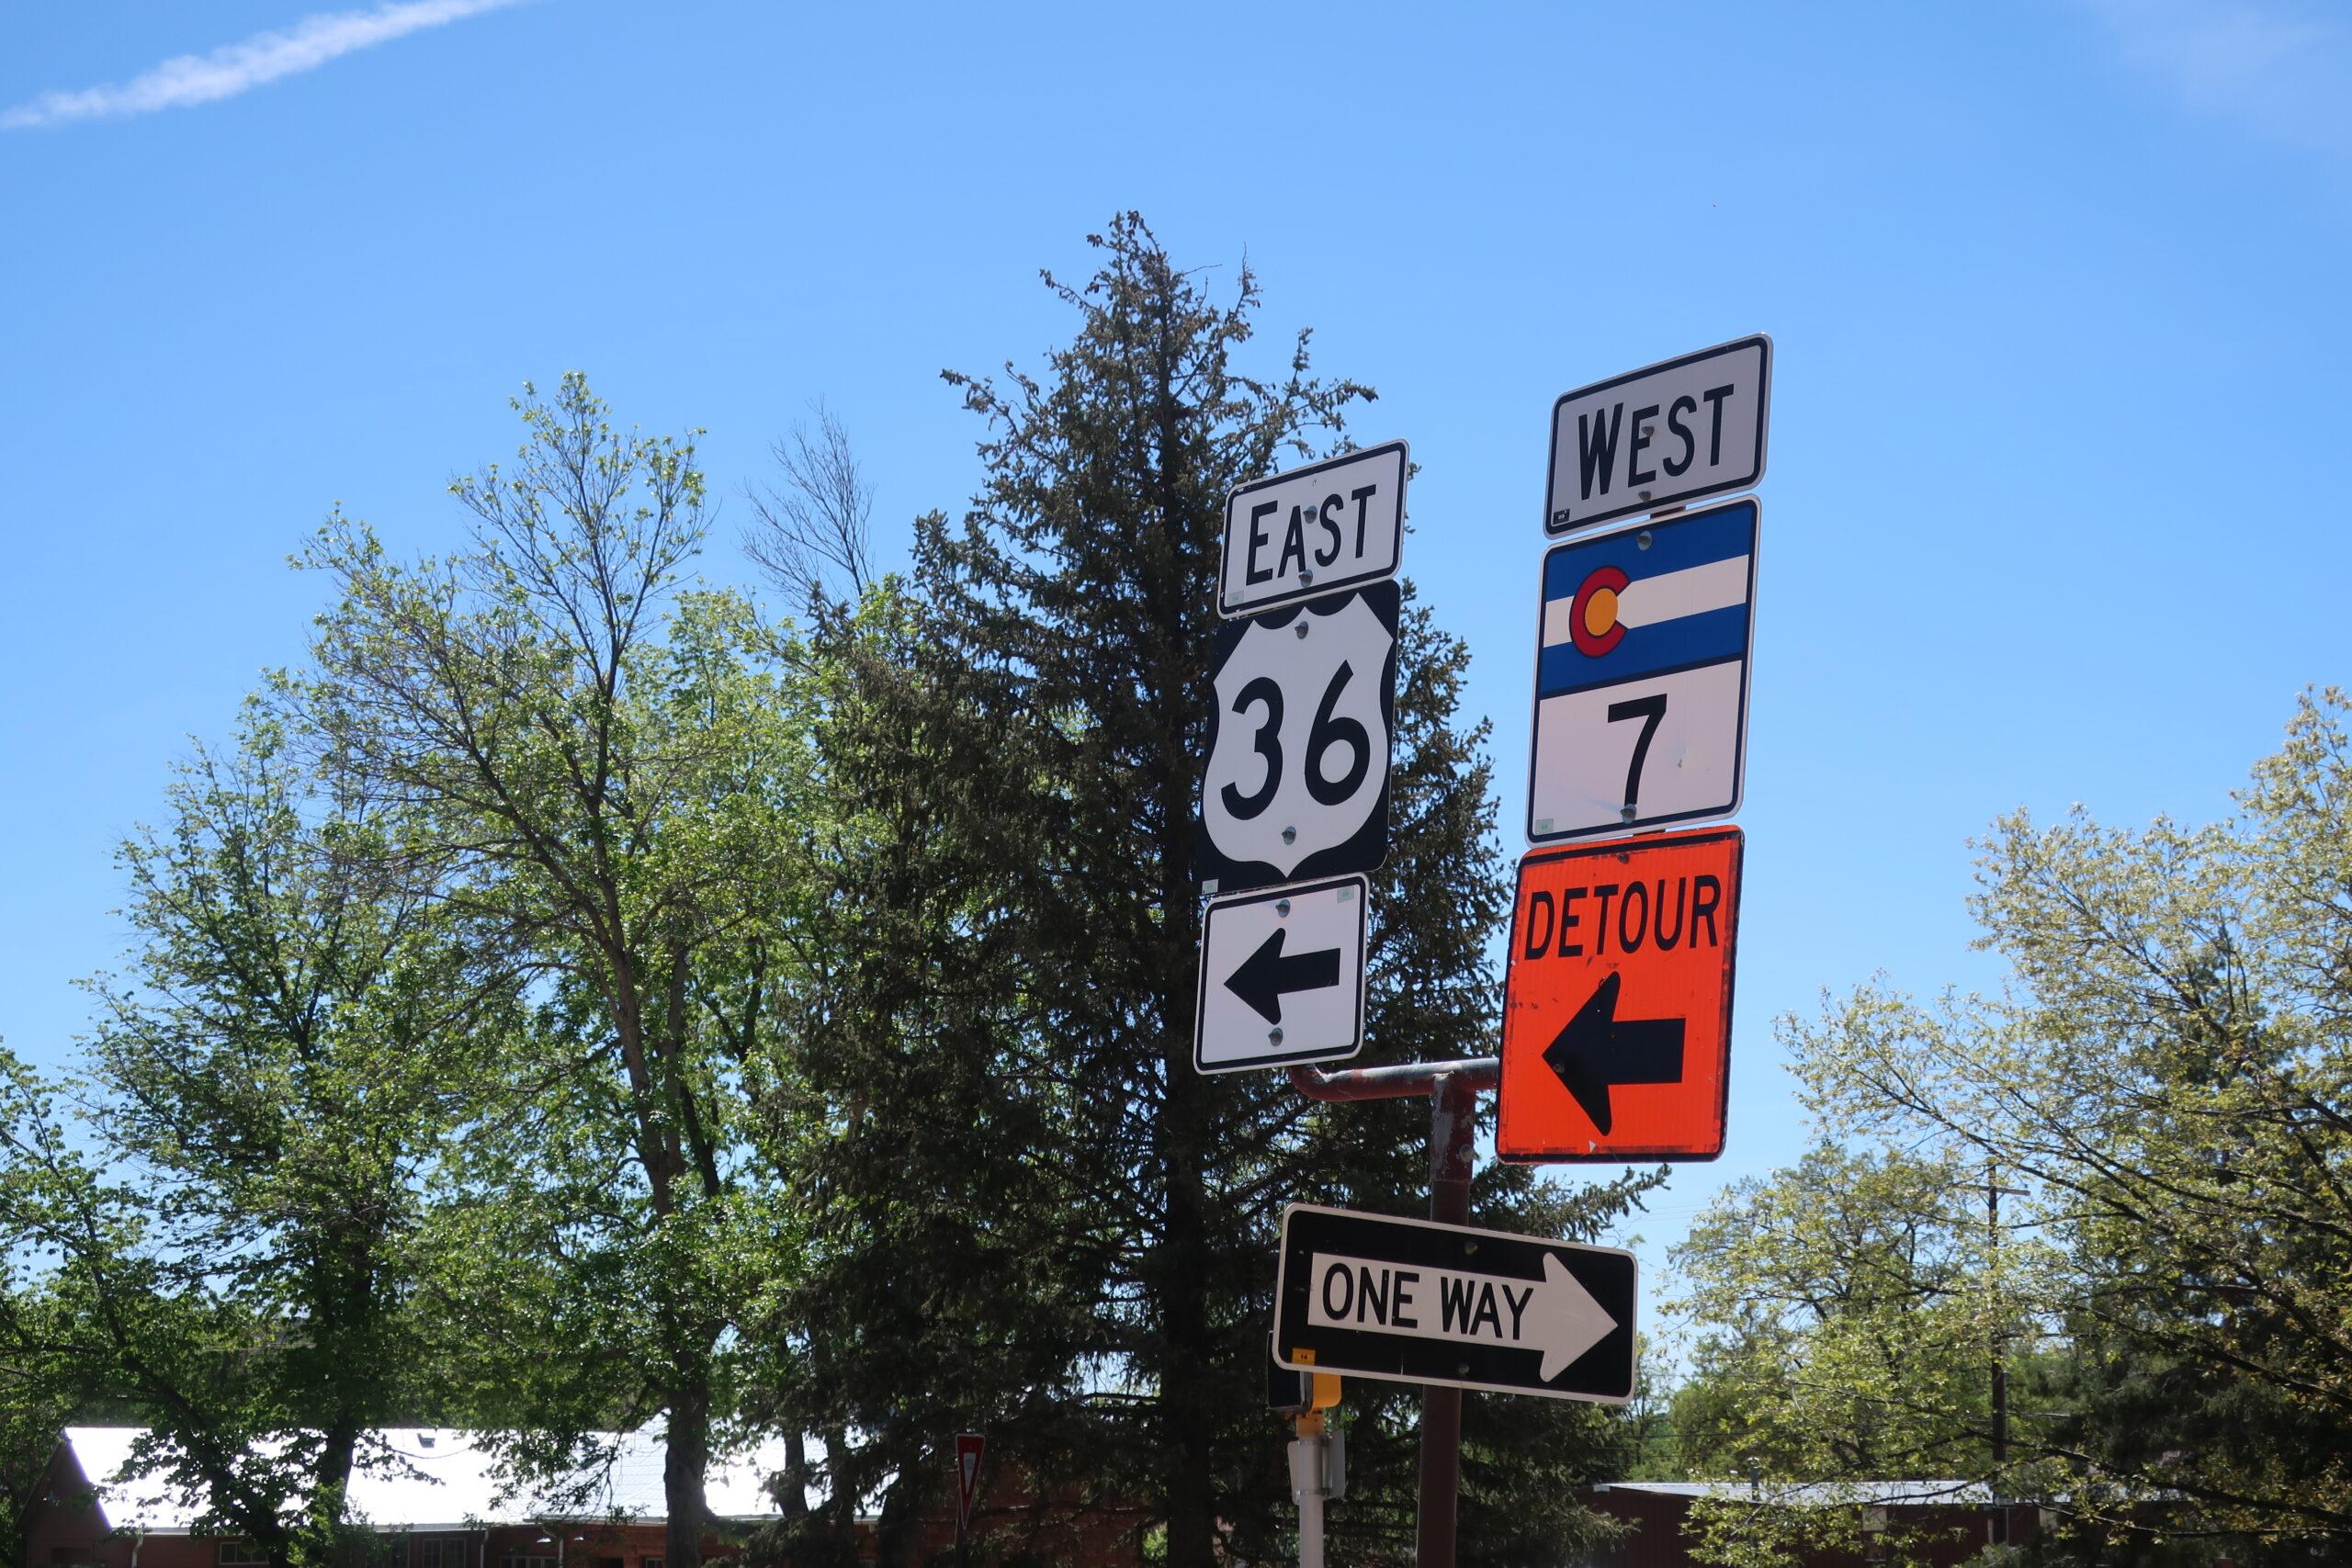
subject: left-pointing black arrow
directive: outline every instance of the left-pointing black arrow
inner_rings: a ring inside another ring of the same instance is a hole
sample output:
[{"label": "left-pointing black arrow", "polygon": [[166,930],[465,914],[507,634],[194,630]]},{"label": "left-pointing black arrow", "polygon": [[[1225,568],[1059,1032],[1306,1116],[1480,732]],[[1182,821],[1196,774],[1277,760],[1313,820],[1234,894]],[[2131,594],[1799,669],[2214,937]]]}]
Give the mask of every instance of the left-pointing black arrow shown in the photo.
[{"label": "left-pointing black arrow", "polygon": [[1284,956],[1285,930],[1276,929],[1225,981],[1227,988],[1272,1024],[1282,1021],[1281,998],[1291,993],[1333,987],[1340,984],[1341,951],[1337,947]]},{"label": "left-pointing black arrow", "polygon": [[1610,1134],[1614,1121],[1609,1090],[1614,1086],[1676,1084],[1683,1079],[1684,1019],[1618,1020],[1615,1015],[1623,976],[1612,971],[1600,981],[1590,998],[1562,1028],[1544,1054],[1544,1059],[1602,1134]]}]

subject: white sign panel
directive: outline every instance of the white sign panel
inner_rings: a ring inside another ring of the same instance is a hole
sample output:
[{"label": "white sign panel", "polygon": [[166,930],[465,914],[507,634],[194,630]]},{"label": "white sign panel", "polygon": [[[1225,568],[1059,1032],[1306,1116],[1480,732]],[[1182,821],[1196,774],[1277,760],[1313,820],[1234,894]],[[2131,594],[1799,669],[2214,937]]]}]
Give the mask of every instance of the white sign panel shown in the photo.
[{"label": "white sign panel", "polygon": [[1732,814],[1741,795],[1760,505],[1749,499],[1559,545],[1544,556],[1527,836],[1535,843],[1616,833]]},{"label": "white sign panel", "polygon": [[1204,916],[1193,1054],[1195,1068],[1204,1074],[1246,1068],[1342,1060],[1356,1055],[1362,1045],[1368,881],[1361,875],[1271,888],[1210,902]]},{"label": "white sign panel", "polygon": [[1408,457],[1406,443],[1398,440],[1237,487],[1227,497],[1218,603],[1219,615],[1229,618],[1322,596],[1394,575],[1398,567]]},{"label": "white sign panel", "polygon": [[1555,404],[1545,517],[1547,533],[1562,536],[1608,520],[1648,513],[1702,497],[1752,488],[1765,468],[1771,355],[1770,338],[1758,334],[1566,393]]},{"label": "white sign panel", "polygon": [[1219,627],[1196,863],[1204,891],[1215,893],[1375,868],[1385,856],[1399,590],[1392,580],[1349,592]]}]

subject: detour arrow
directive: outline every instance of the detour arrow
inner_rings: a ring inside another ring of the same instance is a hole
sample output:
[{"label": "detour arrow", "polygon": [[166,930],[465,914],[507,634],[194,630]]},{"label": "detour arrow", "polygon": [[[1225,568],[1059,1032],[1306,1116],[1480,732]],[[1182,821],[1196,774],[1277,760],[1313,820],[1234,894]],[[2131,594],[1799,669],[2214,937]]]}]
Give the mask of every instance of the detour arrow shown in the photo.
[{"label": "detour arrow", "polygon": [[1602,978],[1589,1000],[1562,1027],[1543,1057],[1601,1134],[1611,1133],[1613,1122],[1609,1091],[1612,1086],[1675,1084],[1682,1081],[1684,1022],[1680,1018],[1621,1021],[1614,1017],[1623,977],[1612,971]]}]

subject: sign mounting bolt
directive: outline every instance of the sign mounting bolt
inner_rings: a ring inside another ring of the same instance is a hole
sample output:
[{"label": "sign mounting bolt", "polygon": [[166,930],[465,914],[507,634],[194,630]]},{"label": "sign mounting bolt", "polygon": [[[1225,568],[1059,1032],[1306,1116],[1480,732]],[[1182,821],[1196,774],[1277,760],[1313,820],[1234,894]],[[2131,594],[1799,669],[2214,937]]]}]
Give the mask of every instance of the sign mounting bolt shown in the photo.
[{"label": "sign mounting bolt", "polygon": [[1276,901],[1275,909],[1278,916],[1286,918],[1291,911],[1292,906],[1290,899],[1285,897]]},{"label": "sign mounting bolt", "polygon": [[1636,541],[1637,548],[1645,551],[1652,547],[1653,536],[1651,531],[1645,529],[1637,536]]},{"label": "sign mounting bolt", "polygon": [[1303,618],[1295,626],[1295,636],[1302,640],[1308,636],[1308,625]]},{"label": "sign mounting bolt", "polygon": [[1302,569],[1299,574],[1300,582],[1304,585],[1312,583],[1314,580],[1314,571],[1310,569]]},{"label": "sign mounting bolt", "polygon": [[1281,1045],[1285,1033],[1280,1026],[1275,1026],[1269,1030],[1268,1035],[1269,1043],[1274,1045]]},{"label": "sign mounting bolt", "polygon": [[1282,830],[1281,836],[1283,843],[1287,845],[1295,844],[1297,837],[1297,830],[1295,826],[1286,826]]}]

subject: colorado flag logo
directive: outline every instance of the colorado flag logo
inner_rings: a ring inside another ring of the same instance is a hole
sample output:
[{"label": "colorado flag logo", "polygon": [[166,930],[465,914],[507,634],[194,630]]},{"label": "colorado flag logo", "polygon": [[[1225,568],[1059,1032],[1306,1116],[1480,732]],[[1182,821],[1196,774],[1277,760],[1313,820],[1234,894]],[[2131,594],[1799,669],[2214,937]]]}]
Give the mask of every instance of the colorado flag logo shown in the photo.
[{"label": "colorado flag logo", "polygon": [[1537,843],[1732,814],[1739,805],[1759,510],[1752,498],[1556,547],[1544,557],[1528,835]]}]

